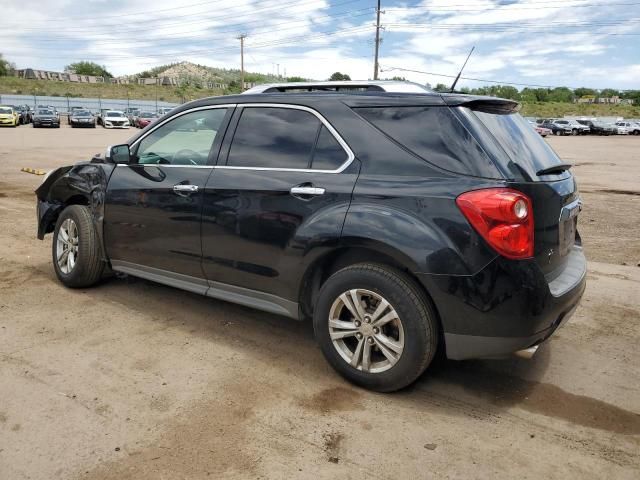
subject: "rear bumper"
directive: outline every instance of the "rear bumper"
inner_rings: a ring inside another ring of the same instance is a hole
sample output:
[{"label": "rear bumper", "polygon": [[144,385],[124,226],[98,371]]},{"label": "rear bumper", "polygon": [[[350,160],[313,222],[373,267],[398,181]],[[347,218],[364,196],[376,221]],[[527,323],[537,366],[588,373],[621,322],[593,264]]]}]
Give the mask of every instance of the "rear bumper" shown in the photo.
[{"label": "rear bumper", "polygon": [[456,360],[504,355],[540,344],[546,340],[572,316],[583,294],[586,284],[586,261],[581,247],[574,247],[568,258],[564,271],[552,281],[548,282],[534,260],[520,261],[509,261],[499,257],[477,274],[468,276],[418,275],[421,281],[433,299],[442,321],[447,357]]}]

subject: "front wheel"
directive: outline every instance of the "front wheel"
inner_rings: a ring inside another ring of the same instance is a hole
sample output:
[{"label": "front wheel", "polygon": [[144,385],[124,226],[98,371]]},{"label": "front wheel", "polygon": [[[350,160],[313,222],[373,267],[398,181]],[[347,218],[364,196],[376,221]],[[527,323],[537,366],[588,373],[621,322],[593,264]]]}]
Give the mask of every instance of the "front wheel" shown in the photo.
[{"label": "front wheel", "polygon": [[316,338],[326,359],[338,373],[359,386],[381,392],[395,391],[411,384],[424,372],[436,353],[438,340],[438,325],[433,307],[429,301],[405,275],[394,269],[376,264],[358,264],[341,270],[331,276],[321,288],[314,312],[314,330]]},{"label": "front wheel", "polygon": [[52,254],[54,267],[57,277],[65,286],[77,288],[88,287],[98,282],[102,276],[104,268],[104,263],[101,258],[99,242],[92,220],[89,208],[81,205],[73,205],[64,209],[57,220],[54,232],[52,248]]}]

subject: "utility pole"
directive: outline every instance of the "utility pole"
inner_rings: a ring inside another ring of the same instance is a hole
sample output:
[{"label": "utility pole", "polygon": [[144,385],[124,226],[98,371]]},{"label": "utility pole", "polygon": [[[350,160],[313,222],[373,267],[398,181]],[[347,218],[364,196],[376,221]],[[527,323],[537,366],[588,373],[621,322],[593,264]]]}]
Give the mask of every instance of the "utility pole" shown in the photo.
[{"label": "utility pole", "polygon": [[245,39],[247,35],[245,34],[241,34],[236,38],[240,40],[241,54],[241,92],[244,91],[244,84],[245,86],[244,79],[244,39]]},{"label": "utility pole", "polygon": [[381,0],[377,0],[376,19],[376,26],[375,45],[375,49],[374,72],[374,80],[378,80],[378,74],[379,66],[378,59],[379,55],[380,35],[380,22],[381,4]]}]

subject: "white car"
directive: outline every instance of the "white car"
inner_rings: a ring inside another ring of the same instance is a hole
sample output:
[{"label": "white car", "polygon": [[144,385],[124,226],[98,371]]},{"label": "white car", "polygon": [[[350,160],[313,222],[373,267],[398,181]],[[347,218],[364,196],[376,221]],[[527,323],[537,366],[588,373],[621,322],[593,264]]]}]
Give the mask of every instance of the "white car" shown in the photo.
[{"label": "white car", "polygon": [[615,130],[618,135],[628,135],[630,131],[626,126],[621,125],[621,121],[617,123],[612,123],[611,125]]},{"label": "white car", "polygon": [[101,118],[101,122],[104,128],[129,128],[130,124],[128,119],[124,112],[120,111],[113,110],[109,110],[103,113]]},{"label": "white car", "polygon": [[640,135],[640,124],[633,122],[616,122],[616,127],[620,128],[621,127],[625,128],[626,129],[628,134],[636,135]]}]

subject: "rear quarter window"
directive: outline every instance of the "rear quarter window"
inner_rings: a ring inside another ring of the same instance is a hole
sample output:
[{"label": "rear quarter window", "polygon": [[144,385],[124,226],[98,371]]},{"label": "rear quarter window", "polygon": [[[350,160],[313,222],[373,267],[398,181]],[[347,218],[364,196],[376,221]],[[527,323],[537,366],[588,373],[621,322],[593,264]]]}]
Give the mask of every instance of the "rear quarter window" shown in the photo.
[{"label": "rear quarter window", "polygon": [[[483,135],[481,141],[486,150],[491,152],[494,159],[505,169],[514,174],[525,172],[530,179],[537,179],[536,172],[562,163],[559,157],[547,143],[524,119],[519,113],[503,114],[497,114],[471,110],[463,108],[472,120],[480,123],[484,130],[489,132],[490,136]],[[564,172],[563,177],[569,174]]]},{"label": "rear quarter window", "polygon": [[432,164],[447,171],[485,178],[501,178],[501,175],[485,152],[471,134],[453,113],[449,107],[439,106],[431,107],[377,107],[355,108],[356,112],[390,138],[415,155]]}]

